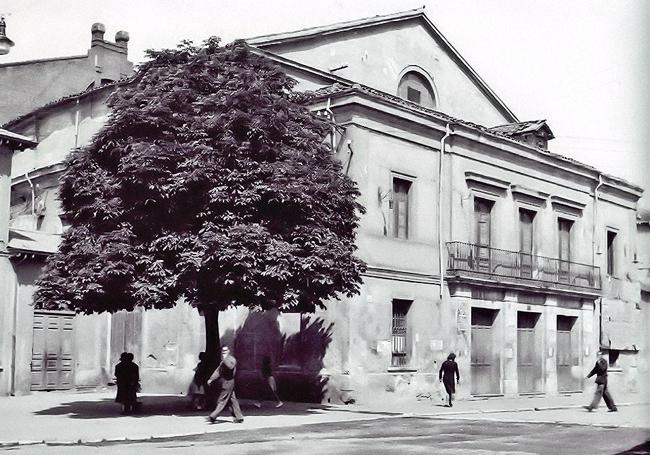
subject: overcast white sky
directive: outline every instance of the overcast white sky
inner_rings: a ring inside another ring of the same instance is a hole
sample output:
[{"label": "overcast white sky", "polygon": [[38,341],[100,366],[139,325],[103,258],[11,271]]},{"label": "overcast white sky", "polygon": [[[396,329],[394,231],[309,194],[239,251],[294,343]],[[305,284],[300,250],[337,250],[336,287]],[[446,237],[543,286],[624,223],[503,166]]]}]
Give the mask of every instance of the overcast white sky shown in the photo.
[{"label": "overcast white sky", "polygon": [[[647,44],[650,40],[650,2],[623,0],[544,0],[408,0],[324,0],[319,1],[289,0],[2,0],[0,10],[7,18],[8,36],[17,43],[9,55],[0,57],[1,62],[80,54],[87,52],[90,41],[90,24],[101,21],[107,28],[106,38],[112,40],[117,30],[130,32],[130,59],[141,62],[146,48],[174,47],[183,38],[199,42],[211,35],[221,36],[224,41],[389,13],[425,6],[427,15],[456,48],[521,120],[546,118],[557,137],[550,145],[551,150],[595,166],[605,172],[619,176],[645,187],[650,187],[650,131],[648,127],[650,92],[646,87],[650,64]],[[644,197],[644,205],[650,206],[649,194]]]}]

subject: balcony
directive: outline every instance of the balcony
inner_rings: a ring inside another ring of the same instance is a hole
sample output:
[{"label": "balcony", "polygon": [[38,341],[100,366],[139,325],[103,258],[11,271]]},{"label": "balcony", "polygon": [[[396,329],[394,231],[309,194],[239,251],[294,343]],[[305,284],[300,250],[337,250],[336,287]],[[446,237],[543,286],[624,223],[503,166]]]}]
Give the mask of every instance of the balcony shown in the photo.
[{"label": "balcony", "polygon": [[519,286],[527,288],[548,288],[563,291],[592,294],[601,289],[600,271],[599,267],[524,253],[459,242],[447,242],[448,266],[447,274],[451,280],[488,282]]}]

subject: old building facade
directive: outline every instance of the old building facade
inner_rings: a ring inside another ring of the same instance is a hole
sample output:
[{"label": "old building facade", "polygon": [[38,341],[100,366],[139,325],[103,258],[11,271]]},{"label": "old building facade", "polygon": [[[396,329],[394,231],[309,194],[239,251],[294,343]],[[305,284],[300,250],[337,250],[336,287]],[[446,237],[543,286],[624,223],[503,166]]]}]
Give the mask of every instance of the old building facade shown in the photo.
[{"label": "old building facade", "polygon": [[[222,342],[233,345],[240,364],[242,395],[256,394],[261,357],[272,355],[282,394],[313,401],[372,401],[392,396],[405,398],[436,389],[437,369],[450,351],[457,353],[463,381],[459,396],[579,393],[599,350],[605,351],[613,368],[612,381],[623,390],[639,390],[639,374],[648,368],[637,353],[645,349],[637,313],[643,305],[633,257],[636,250],[636,204],[643,189],[546,149],[554,134],[544,121],[520,122],[431,23],[420,10],[246,40],[253,51],[272,59],[298,81],[298,89],[315,91],[313,110],[333,118],[339,127],[331,140],[346,173],[358,183],[365,212],[358,233],[359,256],[369,264],[360,295],[349,300],[328,302],[326,309],[310,314],[251,313],[241,308],[221,313]],[[172,310],[80,316],[32,312],[29,303],[42,255],[49,253],[64,224],[56,200],[56,177],[62,170],[61,161],[73,145],[84,145],[106,120],[105,100],[117,82],[59,101],[8,123],[15,132],[38,139],[38,145],[14,155],[10,247],[18,283],[14,304],[23,313],[18,376],[21,390],[102,385],[109,381],[116,358],[123,349],[134,352],[141,367],[145,390],[183,391],[191,377],[197,354],[203,347],[203,323],[197,311],[181,302]],[[53,362],[53,377],[70,379],[49,387],[47,368],[39,370],[35,361],[48,356],[50,338],[58,353],[71,359],[68,377],[59,362]]]}]

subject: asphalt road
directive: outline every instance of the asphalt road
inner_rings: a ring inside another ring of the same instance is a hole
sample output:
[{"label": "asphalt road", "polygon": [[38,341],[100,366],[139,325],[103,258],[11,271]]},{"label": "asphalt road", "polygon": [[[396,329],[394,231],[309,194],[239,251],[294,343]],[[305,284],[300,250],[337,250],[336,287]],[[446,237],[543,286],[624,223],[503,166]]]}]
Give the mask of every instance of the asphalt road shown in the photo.
[{"label": "asphalt road", "polygon": [[560,455],[569,454],[608,455],[621,453],[636,454],[650,454],[650,447],[647,443],[636,451],[629,450],[644,443],[650,436],[648,430],[629,428],[610,428],[576,425],[494,422],[400,417],[352,422],[334,423],[249,431],[232,431],[166,440],[155,440],[150,442],[85,445],[43,445],[0,448],[0,454],[32,455],[41,454],[123,454],[154,455],[168,454],[191,455],[270,454],[370,454],[374,455],[407,453],[484,455],[496,453],[509,454],[547,454]]}]

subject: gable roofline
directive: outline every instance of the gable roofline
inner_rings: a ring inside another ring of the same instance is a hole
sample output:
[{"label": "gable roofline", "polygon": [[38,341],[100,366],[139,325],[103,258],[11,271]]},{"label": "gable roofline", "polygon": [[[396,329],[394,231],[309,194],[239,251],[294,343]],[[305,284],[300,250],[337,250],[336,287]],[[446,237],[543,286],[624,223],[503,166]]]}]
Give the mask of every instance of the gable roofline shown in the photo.
[{"label": "gable roofline", "polygon": [[249,44],[261,48],[310,39],[321,36],[329,35],[391,23],[412,20],[421,20],[428,32],[438,39],[450,55],[479,89],[495,106],[509,122],[519,122],[518,118],[496,94],[443,35],[440,31],[431,21],[425,13],[423,7],[416,9],[390,14],[343,22],[322,26],[312,27],[294,31],[253,37],[244,40]]}]

